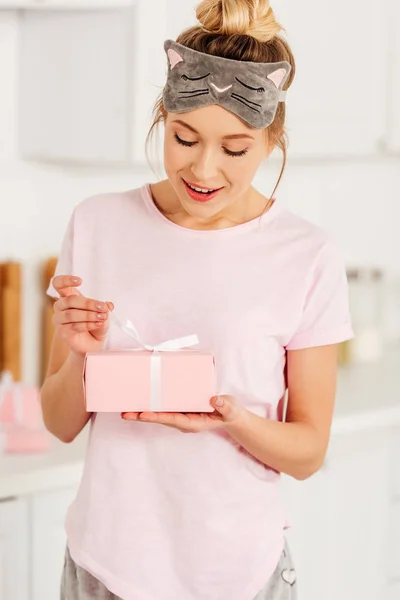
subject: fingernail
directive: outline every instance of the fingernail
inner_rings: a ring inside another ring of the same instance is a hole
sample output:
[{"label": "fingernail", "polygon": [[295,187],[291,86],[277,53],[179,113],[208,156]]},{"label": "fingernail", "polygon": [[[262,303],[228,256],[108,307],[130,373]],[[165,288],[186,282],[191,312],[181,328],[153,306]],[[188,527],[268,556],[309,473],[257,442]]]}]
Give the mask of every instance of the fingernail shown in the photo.
[{"label": "fingernail", "polygon": [[72,283],[73,283],[77,284],[81,282],[81,279],[78,277],[72,277]]},{"label": "fingernail", "polygon": [[106,309],[106,305],[102,303],[97,303],[96,306],[97,309],[100,310],[104,310]]},{"label": "fingernail", "polygon": [[110,301],[106,302],[106,303],[109,309],[113,311],[114,309],[114,304],[111,302]]},{"label": "fingernail", "polygon": [[218,396],[215,401],[214,404],[219,407],[222,407],[224,403],[223,399],[219,396]]}]

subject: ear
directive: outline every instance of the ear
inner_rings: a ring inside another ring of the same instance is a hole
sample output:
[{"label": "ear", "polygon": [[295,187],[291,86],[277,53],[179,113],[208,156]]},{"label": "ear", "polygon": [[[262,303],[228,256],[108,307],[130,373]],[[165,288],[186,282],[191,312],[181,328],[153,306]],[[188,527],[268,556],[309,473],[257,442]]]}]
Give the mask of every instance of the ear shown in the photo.
[{"label": "ear", "polygon": [[271,80],[275,85],[277,89],[278,89],[283,80],[287,73],[286,69],[282,68],[281,68],[277,70],[268,75],[267,78]]},{"label": "ear", "polygon": [[169,49],[167,53],[168,55],[169,63],[172,70],[179,62],[183,62],[183,59],[177,51],[173,49]]}]

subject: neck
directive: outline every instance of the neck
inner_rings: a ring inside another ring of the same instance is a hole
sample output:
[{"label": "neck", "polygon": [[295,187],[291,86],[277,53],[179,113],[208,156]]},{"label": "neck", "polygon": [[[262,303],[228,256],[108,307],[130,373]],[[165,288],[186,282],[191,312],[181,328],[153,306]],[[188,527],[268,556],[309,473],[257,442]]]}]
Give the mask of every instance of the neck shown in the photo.
[{"label": "neck", "polygon": [[170,183],[168,179],[152,185],[150,187],[154,202],[160,212],[169,219],[177,224],[190,229],[209,230],[222,229],[239,225],[259,217],[270,209],[274,201],[263,196],[251,186],[244,196],[240,197],[234,202],[218,213],[209,218],[201,218],[195,217],[186,212]]}]

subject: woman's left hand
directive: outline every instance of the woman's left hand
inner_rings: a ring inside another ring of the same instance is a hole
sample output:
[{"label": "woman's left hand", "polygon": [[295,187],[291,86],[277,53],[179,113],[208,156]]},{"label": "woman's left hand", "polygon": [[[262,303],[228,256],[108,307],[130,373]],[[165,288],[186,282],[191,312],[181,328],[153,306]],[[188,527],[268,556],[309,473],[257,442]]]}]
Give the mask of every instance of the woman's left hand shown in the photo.
[{"label": "woman's left hand", "polygon": [[215,411],[211,413],[182,413],[160,412],[148,412],[134,413],[130,412],[122,413],[122,417],[126,420],[141,421],[151,423],[155,423],[175,428],[185,433],[196,433],[207,430],[215,429],[238,420],[243,416],[245,409],[237,403],[236,399],[232,396],[226,395],[220,395],[212,398],[210,402]]}]

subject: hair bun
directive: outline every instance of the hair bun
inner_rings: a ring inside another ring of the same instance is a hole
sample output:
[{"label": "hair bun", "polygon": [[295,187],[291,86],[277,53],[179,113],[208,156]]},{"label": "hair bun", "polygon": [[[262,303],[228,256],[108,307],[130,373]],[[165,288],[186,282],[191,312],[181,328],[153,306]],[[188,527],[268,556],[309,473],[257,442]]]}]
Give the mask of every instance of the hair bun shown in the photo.
[{"label": "hair bun", "polygon": [[272,9],[269,0],[203,0],[198,6],[196,12],[196,17],[204,29],[208,32],[223,35],[233,35],[238,34],[250,36],[262,42],[267,42],[271,40],[281,32],[282,28],[276,20]]}]

